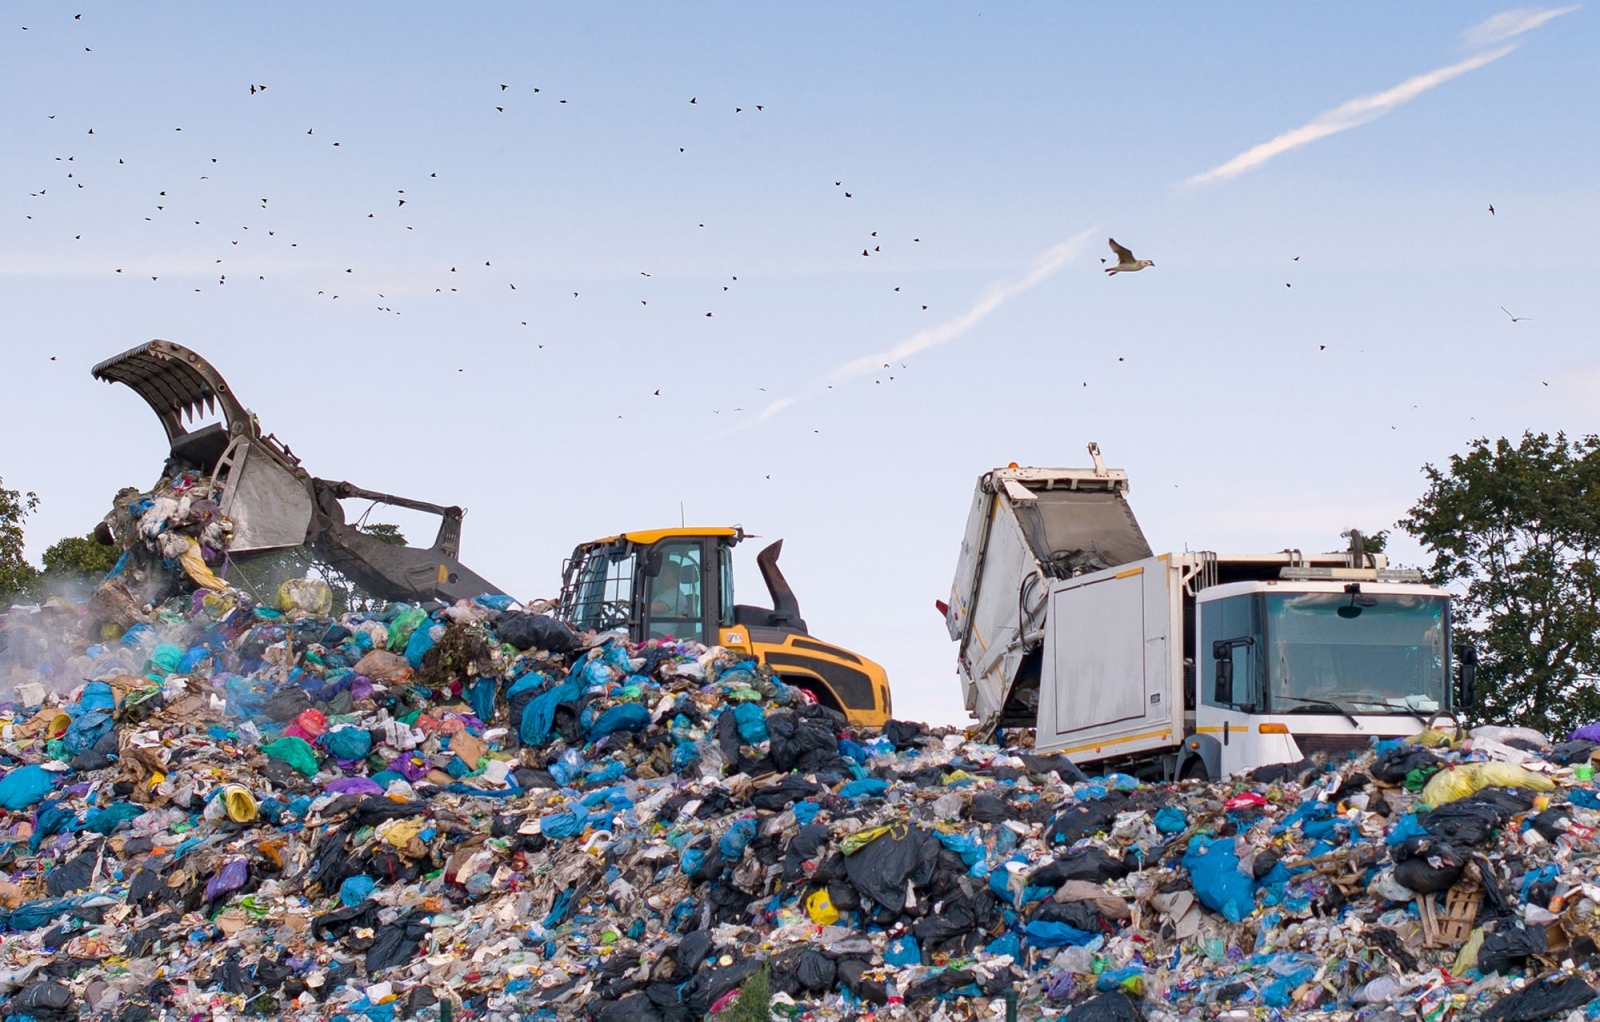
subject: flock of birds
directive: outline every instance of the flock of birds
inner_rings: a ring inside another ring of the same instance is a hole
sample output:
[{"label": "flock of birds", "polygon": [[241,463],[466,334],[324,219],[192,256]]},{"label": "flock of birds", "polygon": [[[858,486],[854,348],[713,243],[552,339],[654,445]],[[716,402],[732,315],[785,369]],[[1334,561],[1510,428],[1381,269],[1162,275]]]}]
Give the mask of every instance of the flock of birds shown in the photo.
[{"label": "flock of birds", "polygon": [[[317,297],[332,302],[365,292],[380,314],[399,316],[403,311],[382,284],[365,282],[352,265],[343,269],[342,279],[325,281],[314,291]],[[1106,277],[1139,272],[1156,266],[1154,260],[1136,257],[1133,250],[1108,237],[1113,260],[1101,259]],[[191,197],[175,187],[158,189],[143,217],[145,223],[171,217],[178,203]],[[238,227],[237,235],[226,239],[228,243],[214,260],[216,271],[215,287],[224,287],[230,282],[226,270],[251,228],[248,223]],[[519,88],[508,82],[500,82],[488,88],[496,100],[491,104],[498,116],[506,114],[518,96]],[[64,165],[65,179],[79,190],[87,188],[83,174],[87,160],[80,162],[74,154],[54,157],[54,161]],[[459,266],[452,264],[432,291],[437,295],[460,293],[463,279]],[[860,258],[882,258],[885,240],[880,238],[878,229],[865,233]],[[391,213],[403,210],[420,195],[418,182],[411,182],[408,188],[396,189]],[[271,243],[293,250],[300,248],[300,242],[278,238],[278,229],[258,222],[256,235],[275,240]],[[260,102],[268,92],[268,84],[252,81],[242,89],[251,102]],[[201,168],[209,172],[198,175],[201,182],[211,180],[212,173],[230,169],[220,165],[219,157],[212,157]],[[857,192],[841,178],[832,181],[844,201],[855,201]],[[880,385],[900,378],[891,363],[885,362],[882,368],[891,371],[875,375],[873,382]],[[731,105],[734,116],[750,112],[761,114],[766,111],[766,104]],[[251,213],[258,218],[272,209],[270,197],[262,197]],[[726,293],[739,284],[739,275],[730,274],[717,293]],[[29,196],[47,203],[51,194],[48,187],[40,187]],[[533,328],[536,317],[516,319],[517,329]],[[922,313],[930,312],[931,303],[918,297],[912,300]],[[528,293],[519,290],[517,281],[501,278],[509,292]],[[1513,324],[1524,322],[1531,317],[1515,315],[1501,306]],[[438,172],[434,170],[419,184],[424,187],[438,180]],[[704,110],[708,105],[699,103],[698,96],[690,96],[687,105]],[[650,308],[652,298],[641,296],[637,300],[641,308]],[[82,125],[85,137],[95,136],[94,125]],[[542,88],[533,86],[531,94],[549,99]],[[473,282],[474,288],[481,288],[490,283],[481,277]],[[705,309],[702,319],[715,318],[715,309]],[[342,140],[333,140],[328,146],[343,151]],[[366,213],[365,219],[377,220],[380,214],[375,210]],[[904,294],[903,284],[894,284],[891,293]],[[80,229],[73,234],[74,241],[82,241],[85,233]],[[152,282],[160,282],[162,273],[148,273]],[[580,300],[583,292],[572,289],[571,300]],[[91,164],[95,171],[102,170],[109,161]],[[663,388],[653,388],[650,397],[660,398]],[[639,279],[652,278],[651,271],[640,270]],[[125,158],[117,157],[115,167],[127,167]],[[316,127],[305,129],[305,137],[315,137]],[[677,146],[677,154],[687,155],[689,146]],[[412,224],[396,224],[408,232],[416,230]],[[922,244],[922,236],[911,236],[910,244]],[[493,258],[482,261],[483,268],[493,268]],[[745,413],[745,405],[731,408],[734,413]],[[266,273],[255,273],[257,281],[266,281]],[[568,99],[559,98],[556,106],[568,106]],[[467,373],[467,365],[458,365],[457,373]],[[1492,217],[1497,214],[1492,203],[1487,210]],[[126,267],[114,267],[115,274],[123,274]],[[543,349],[546,343],[536,340],[536,348]],[[706,222],[699,222],[696,229],[706,229]],[[711,413],[720,415],[723,409],[713,408]],[[81,23],[83,15],[78,14],[72,19]],[[202,226],[202,220],[194,219],[193,226]],[[898,371],[904,371],[908,364],[901,362]],[[182,133],[183,127],[176,126],[173,133]],[[1117,356],[1117,363],[1125,362],[1125,357]],[[57,115],[51,112],[48,116],[53,122]],[[1292,288],[1292,283],[1285,281],[1284,288]],[[27,220],[34,220],[34,214],[28,213]],[[1295,255],[1292,261],[1298,262],[1301,256]],[[1319,350],[1326,350],[1326,345],[1319,345]]]}]

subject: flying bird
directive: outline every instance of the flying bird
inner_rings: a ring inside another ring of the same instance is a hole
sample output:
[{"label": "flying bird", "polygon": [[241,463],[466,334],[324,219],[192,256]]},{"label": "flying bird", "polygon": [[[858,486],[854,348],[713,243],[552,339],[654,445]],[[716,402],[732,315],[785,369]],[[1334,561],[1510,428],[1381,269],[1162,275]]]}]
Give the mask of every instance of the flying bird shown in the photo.
[{"label": "flying bird", "polygon": [[1493,205],[1489,203],[1488,207],[1488,211],[1493,217],[1495,214],[1495,209]]},{"label": "flying bird", "polygon": [[1111,249],[1118,258],[1118,262],[1116,266],[1105,268],[1104,272],[1111,275],[1121,272],[1135,272],[1154,265],[1153,260],[1135,258],[1131,250],[1119,244],[1113,239],[1107,239]]},{"label": "flying bird", "polygon": [[1506,313],[1513,323],[1519,322],[1525,320],[1531,319],[1531,317],[1518,317],[1513,315],[1503,306],[1501,306],[1502,311]]}]

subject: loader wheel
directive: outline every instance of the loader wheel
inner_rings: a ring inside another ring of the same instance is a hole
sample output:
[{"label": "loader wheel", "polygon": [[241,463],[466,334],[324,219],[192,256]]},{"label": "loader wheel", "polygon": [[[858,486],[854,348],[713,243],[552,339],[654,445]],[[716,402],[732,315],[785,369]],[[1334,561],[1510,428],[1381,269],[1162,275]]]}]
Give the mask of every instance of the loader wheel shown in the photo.
[{"label": "loader wheel", "polygon": [[1206,781],[1210,779],[1204,761],[1197,757],[1191,757],[1185,764],[1180,773],[1179,780],[1187,781],[1191,780]]}]

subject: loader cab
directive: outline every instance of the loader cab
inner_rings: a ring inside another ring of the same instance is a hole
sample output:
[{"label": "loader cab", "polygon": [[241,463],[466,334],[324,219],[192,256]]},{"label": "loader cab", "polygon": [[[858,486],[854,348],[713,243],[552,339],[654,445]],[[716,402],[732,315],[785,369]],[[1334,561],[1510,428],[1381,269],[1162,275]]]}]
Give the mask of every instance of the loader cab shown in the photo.
[{"label": "loader cab", "polygon": [[802,689],[852,724],[879,727],[890,718],[890,700],[885,669],[871,660],[810,636],[795,596],[777,566],[781,540],[762,550],[756,559],[773,601],[770,608],[735,603],[732,548],[746,537],[739,527],[666,529],[622,534],[580,545],[565,564],[558,616],[578,631],[624,630],[633,643],[674,639],[721,647],[756,658],[787,684]]},{"label": "loader cab", "polygon": [[579,546],[566,563],[559,615],[575,629],[602,631],[623,629],[633,643],[668,638],[716,645],[723,624],[732,624],[732,546],[739,534],[735,529],[672,529],[618,535]]}]

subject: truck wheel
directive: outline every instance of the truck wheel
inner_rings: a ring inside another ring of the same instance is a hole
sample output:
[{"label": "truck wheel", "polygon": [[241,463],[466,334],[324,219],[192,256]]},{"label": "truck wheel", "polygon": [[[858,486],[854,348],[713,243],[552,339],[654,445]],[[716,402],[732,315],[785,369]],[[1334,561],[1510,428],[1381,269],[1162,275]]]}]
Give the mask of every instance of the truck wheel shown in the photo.
[{"label": "truck wheel", "polygon": [[1196,756],[1190,758],[1183,767],[1179,776],[1179,780],[1190,780],[1209,781],[1209,775],[1203,760]]}]

